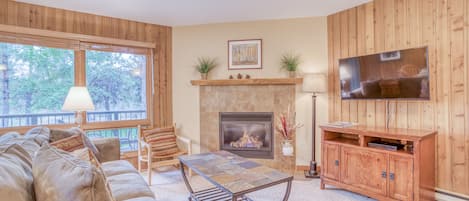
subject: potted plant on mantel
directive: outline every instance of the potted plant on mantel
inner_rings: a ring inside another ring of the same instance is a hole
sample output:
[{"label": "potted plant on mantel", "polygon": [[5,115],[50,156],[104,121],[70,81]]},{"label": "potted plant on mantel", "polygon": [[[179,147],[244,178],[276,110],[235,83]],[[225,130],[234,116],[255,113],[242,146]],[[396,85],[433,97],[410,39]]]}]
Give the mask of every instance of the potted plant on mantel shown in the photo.
[{"label": "potted plant on mantel", "polygon": [[195,67],[197,71],[201,74],[201,79],[203,80],[207,80],[208,78],[208,74],[213,68],[217,67],[218,64],[216,59],[215,58],[203,57],[199,57],[198,60],[198,62]]},{"label": "potted plant on mantel", "polygon": [[284,54],[281,59],[281,68],[286,70],[289,72],[289,76],[290,78],[294,78],[296,77],[296,73],[298,69],[299,64],[301,63],[300,60],[300,56],[298,55],[288,54]]},{"label": "potted plant on mantel", "polygon": [[281,135],[283,139],[282,146],[282,151],[283,155],[288,156],[293,156],[294,150],[292,142],[293,136],[297,128],[299,128],[303,126],[302,124],[296,123],[295,124],[293,116],[290,111],[290,107],[288,107],[287,112],[286,114],[283,114],[278,117],[278,123],[276,127],[277,131],[280,132]]}]

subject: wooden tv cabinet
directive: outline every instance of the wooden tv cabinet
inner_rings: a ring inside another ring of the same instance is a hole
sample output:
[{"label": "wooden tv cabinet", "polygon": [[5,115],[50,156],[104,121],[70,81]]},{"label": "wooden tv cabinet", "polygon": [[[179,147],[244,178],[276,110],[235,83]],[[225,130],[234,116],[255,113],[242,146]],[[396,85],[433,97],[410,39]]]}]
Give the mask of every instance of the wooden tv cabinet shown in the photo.
[{"label": "wooden tv cabinet", "polygon": [[[391,129],[361,126],[341,127],[336,127],[328,125],[321,126],[322,136],[321,189],[325,189],[326,184],[331,185],[365,195],[378,200],[413,200],[417,201],[426,200],[435,200],[434,194],[435,184],[435,142],[436,132],[432,131],[405,129]],[[406,145],[404,149],[394,151],[369,147],[368,142],[378,140]]]}]

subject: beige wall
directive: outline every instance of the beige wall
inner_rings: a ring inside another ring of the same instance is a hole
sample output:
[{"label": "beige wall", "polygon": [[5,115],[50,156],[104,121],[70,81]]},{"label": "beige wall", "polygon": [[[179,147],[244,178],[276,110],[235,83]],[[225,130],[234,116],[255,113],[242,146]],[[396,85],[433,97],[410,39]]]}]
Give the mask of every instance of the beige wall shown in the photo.
[{"label": "beige wall", "polygon": [[[254,78],[272,78],[287,77],[287,73],[280,70],[279,60],[282,54],[292,52],[301,55],[302,61],[300,68],[302,72],[327,72],[327,26],[326,17],[319,17],[315,18],[308,18],[232,23],[202,25],[178,27],[173,27],[173,106],[174,120],[178,126],[180,134],[191,138],[194,142],[195,153],[200,150],[199,90],[197,86],[191,86],[190,80],[199,79],[200,75],[193,67],[199,57],[203,56],[216,57],[221,65],[209,74],[209,79],[227,79],[230,74],[235,75],[239,73],[244,74],[249,74]],[[227,40],[257,39],[263,39],[263,69],[259,70],[227,71]],[[298,122],[306,125],[297,131],[297,150],[296,157],[297,165],[307,165],[311,157],[311,94],[301,93],[301,86],[297,86],[296,109]],[[319,95],[317,102],[318,106],[317,117],[317,123],[325,123],[328,118],[327,95]],[[319,160],[319,153],[315,154]],[[318,137],[320,132],[317,128]]]}]

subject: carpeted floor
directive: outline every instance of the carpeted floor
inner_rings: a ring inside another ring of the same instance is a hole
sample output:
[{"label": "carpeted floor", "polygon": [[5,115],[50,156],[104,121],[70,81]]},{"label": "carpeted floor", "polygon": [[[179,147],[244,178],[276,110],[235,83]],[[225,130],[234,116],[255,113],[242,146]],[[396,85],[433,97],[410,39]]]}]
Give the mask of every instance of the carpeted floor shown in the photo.
[{"label": "carpeted floor", "polygon": [[[327,190],[319,190],[319,179],[310,180],[312,179],[306,179],[300,174],[295,176],[289,201],[374,201],[372,199],[356,194],[347,191],[336,189],[332,187],[327,187]],[[152,178],[152,184],[151,188],[154,192],[158,201],[187,201],[188,193],[179,171],[173,167],[169,169],[162,169],[157,172],[154,172]],[[249,197],[256,201],[271,201],[282,200],[286,185],[280,185],[273,187],[250,194]],[[191,179],[191,184],[195,190],[202,189],[212,186],[209,183],[199,176],[193,176]],[[146,179],[146,173],[142,173],[142,176]]]}]

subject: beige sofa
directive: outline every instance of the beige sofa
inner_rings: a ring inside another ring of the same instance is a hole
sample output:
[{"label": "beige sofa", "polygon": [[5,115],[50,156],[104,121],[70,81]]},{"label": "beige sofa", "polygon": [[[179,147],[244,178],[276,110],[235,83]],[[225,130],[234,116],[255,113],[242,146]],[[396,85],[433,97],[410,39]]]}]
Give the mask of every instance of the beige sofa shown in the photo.
[{"label": "beige sofa", "polygon": [[[74,175],[69,172],[61,172],[66,170],[66,168],[61,168],[60,164],[52,169],[53,176],[67,182],[59,183],[60,187],[55,189],[54,186],[34,186],[37,185],[48,185],[48,183],[34,180],[37,178],[43,178],[44,174],[35,178],[35,174],[33,174],[33,169],[39,165],[33,166],[33,162],[42,162],[34,160],[39,150],[49,147],[48,142],[52,140],[58,140],[73,134],[72,130],[51,130],[45,127],[38,127],[32,129],[23,135],[16,133],[9,133],[0,135],[0,179],[0,199],[11,201],[34,201],[38,198],[44,199],[44,195],[39,195],[38,187],[45,189],[44,192],[49,193],[46,200],[51,201],[57,200],[50,193],[60,194],[66,191],[67,200],[75,200],[79,201],[90,200],[99,200],[95,197],[91,198],[80,198],[82,191],[86,191],[85,188],[77,191],[69,191],[68,188],[76,187],[76,183],[86,180],[87,174],[76,178],[68,178],[64,175]],[[105,181],[108,195],[115,201],[155,201],[155,196],[147,184],[134,167],[126,161],[120,160],[120,149],[119,140],[114,138],[92,140],[92,142],[99,153],[95,157],[100,161],[102,172],[105,176]],[[51,164],[51,169],[55,164]],[[91,190],[95,192],[97,188]],[[43,163],[42,166],[47,165]]]}]

